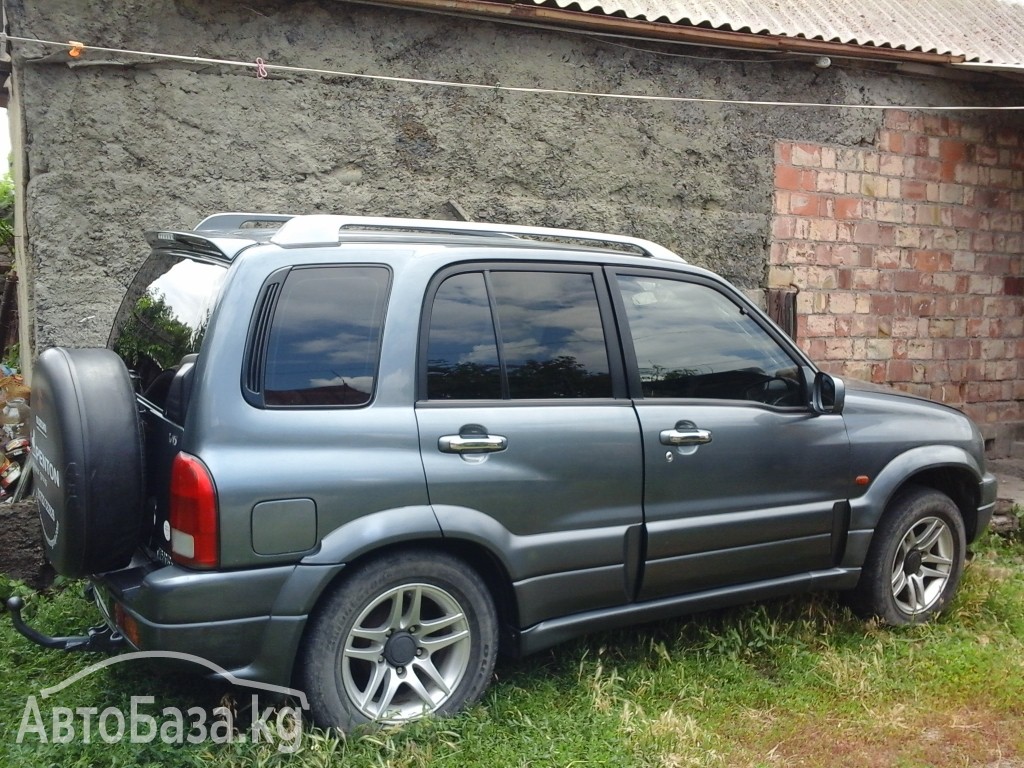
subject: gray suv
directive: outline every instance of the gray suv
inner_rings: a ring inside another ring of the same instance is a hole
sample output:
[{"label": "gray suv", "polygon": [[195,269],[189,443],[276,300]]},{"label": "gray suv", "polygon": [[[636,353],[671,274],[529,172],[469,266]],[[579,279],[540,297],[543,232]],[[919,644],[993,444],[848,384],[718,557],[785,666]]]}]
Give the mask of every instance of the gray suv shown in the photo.
[{"label": "gray suv", "polygon": [[87,578],[109,628],[86,638],[46,638],[15,619],[26,634],[57,647],[183,651],[201,656],[239,678],[302,689],[317,723],[345,727],[455,712],[482,696],[500,651],[526,655],[586,632],[807,590],[845,590],[856,611],[894,625],[925,620],[946,607],[960,579],[967,547],[988,525],[996,493],[978,430],[963,414],[940,404],[823,374],[751,301],[721,278],[646,240],[608,234],[485,224],[320,215],[216,214],[192,230],[149,233],[152,252],[128,290],[106,349],[49,349],[39,357],[34,380],[34,451],[40,516],[48,554],[59,573]]}]

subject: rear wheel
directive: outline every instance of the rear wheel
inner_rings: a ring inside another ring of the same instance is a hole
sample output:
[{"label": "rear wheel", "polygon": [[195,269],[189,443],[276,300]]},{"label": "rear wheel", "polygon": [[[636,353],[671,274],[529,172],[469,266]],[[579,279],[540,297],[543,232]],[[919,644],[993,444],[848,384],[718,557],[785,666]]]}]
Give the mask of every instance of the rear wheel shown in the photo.
[{"label": "rear wheel", "polygon": [[959,509],[947,495],[930,489],[914,487],[905,490],[895,498],[876,530],[862,573],[861,579],[852,596],[853,607],[863,616],[874,616],[891,625],[926,621],[946,607],[957,587],[963,570],[966,547],[965,529]]},{"label": "rear wheel", "polygon": [[303,687],[310,701],[313,718],[321,725],[349,729],[366,722],[394,724],[408,722],[430,714],[453,714],[477,700],[486,689],[495,663],[497,648],[497,623],[492,600],[475,572],[458,560],[442,553],[409,551],[368,563],[352,573],[311,618],[302,659]]}]

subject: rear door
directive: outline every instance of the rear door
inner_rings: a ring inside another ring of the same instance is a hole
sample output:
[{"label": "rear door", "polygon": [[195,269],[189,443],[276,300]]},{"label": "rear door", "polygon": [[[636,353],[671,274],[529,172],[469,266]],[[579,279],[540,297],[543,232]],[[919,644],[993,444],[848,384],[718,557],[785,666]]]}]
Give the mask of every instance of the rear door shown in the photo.
[{"label": "rear door", "polygon": [[637,419],[627,395],[620,353],[609,355],[608,339],[614,338],[611,307],[601,271],[589,267],[535,266],[525,269],[507,264],[462,266],[439,275],[428,292],[421,352],[420,398],[417,409],[421,449],[430,499],[446,535],[496,545],[515,588],[522,627],[548,618],[626,602],[633,597],[639,566],[642,514],[642,457]]},{"label": "rear door", "polygon": [[619,313],[645,453],[645,511],[647,546],[640,600],[742,583],[767,580],[829,567],[838,556],[845,506],[850,487],[848,438],[841,415],[815,415],[808,407],[797,356],[735,296],[714,281],[653,270],[619,271],[611,281]]}]

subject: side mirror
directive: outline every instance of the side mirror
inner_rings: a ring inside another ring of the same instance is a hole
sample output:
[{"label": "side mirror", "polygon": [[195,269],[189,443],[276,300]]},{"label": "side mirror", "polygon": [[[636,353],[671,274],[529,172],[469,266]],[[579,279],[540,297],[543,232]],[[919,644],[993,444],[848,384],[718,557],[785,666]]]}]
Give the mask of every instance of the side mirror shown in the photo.
[{"label": "side mirror", "polygon": [[815,374],[810,396],[810,407],[813,412],[820,415],[829,414],[838,415],[842,414],[845,402],[845,384],[841,379],[820,371]]}]

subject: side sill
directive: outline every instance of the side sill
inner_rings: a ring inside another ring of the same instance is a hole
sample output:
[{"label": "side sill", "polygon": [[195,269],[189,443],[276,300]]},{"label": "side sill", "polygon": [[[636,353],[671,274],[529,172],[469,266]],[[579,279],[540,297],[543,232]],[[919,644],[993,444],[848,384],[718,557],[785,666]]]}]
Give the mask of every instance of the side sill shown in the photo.
[{"label": "side sill", "polygon": [[543,650],[583,634],[628,626],[640,623],[658,621],[700,611],[765,600],[803,592],[852,589],[860,578],[860,568],[836,568],[830,569],[749,584],[743,584],[679,596],[591,611],[541,622],[520,632],[518,636],[517,651],[523,656]]}]

